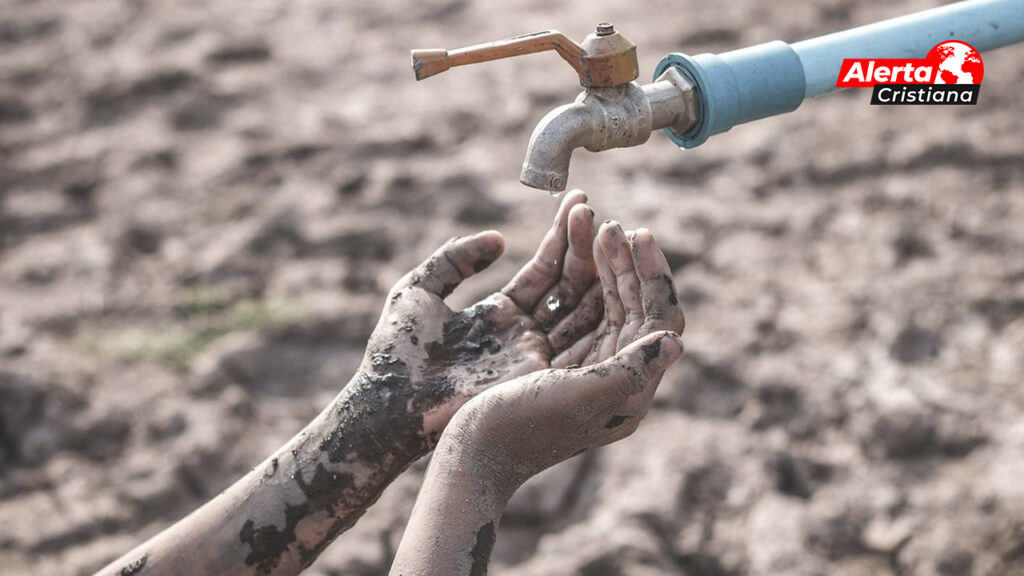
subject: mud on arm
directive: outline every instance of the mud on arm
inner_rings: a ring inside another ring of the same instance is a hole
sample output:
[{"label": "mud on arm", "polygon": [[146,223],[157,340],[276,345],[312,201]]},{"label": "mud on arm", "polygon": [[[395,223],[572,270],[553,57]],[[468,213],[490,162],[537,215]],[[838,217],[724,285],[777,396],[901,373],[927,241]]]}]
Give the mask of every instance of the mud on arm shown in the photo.
[{"label": "mud on arm", "polygon": [[[592,255],[593,215],[580,192],[566,196],[536,254],[502,291],[463,311],[452,311],[443,300],[466,278],[483,270],[503,253],[504,237],[493,231],[450,240],[401,280],[390,292],[358,373],[329,406],[297,436],[230,488],[183,520],[104,568],[99,574],[128,576],[168,574],[221,575],[293,575],[309,565],[336,536],[350,528],[391,482],[413,462],[427,453],[460,405],[496,383],[548,367],[552,353],[574,344],[574,337],[563,337],[553,345],[548,335],[555,325],[577,334],[597,326],[602,310],[582,297],[596,281],[597,271]],[[541,302],[550,291],[559,294],[562,305],[557,312],[535,317],[534,310],[548,310]]]},{"label": "mud on arm", "polygon": [[429,439],[421,433],[422,420],[405,417],[405,395],[389,393],[387,386],[401,384],[362,374],[357,375],[327,409],[287,444],[220,495],[178,523],[101,570],[98,574],[131,576],[144,575],[216,574],[221,575],[296,574],[309,565],[336,536],[351,527],[399,474],[428,450]]}]

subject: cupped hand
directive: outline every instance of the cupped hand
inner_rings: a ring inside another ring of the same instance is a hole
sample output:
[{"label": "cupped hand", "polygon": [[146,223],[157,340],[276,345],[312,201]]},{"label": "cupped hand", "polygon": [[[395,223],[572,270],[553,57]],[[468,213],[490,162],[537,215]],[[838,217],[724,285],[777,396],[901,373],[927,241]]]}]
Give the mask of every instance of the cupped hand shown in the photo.
[{"label": "cupped hand", "polygon": [[492,481],[512,489],[534,475],[585,450],[614,442],[632,434],[647,413],[655,391],[665,371],[682,354],[683,346],[680,336],[664,330],[641,337],[608,359],[588,367],[547,370],[533,373],[495,387],[474,398],[459,411],[445,435],[439,450],[448,457],[450,452],[458,453],[468,468],[483,476],[476,479],[482,482]]},{"label": "cupped hand", "polygon": [[410,415],[423,418],[423,435],[429,438],[438,435],[461,405],[490,386],[549,367],[553,358],[565,352],[597,327],[604,313],[594,253],[594,215],[581,192],[572,192],[564,199],[548,232],[534,256],[503,289],[462,311],[452,311],[443,300],[465,279],[487,268],[504,251],[504,239],[498,232],[490,231],[451,240],[398,282],[391,291],[380,320],[371,338],[361,369],[363,376],[377,385],[382,393],[403,393],[409,400],[406,404]]},{"label": "cupped hand", "polygon": [[599,326],[586,333],[575,327],[553,334],[554,342],[573,342],[552,360],[553,366],[566,368],[538,371],[502,384],[477,396],[459,411],[446,438],[452,438],[450,449],[468,451],[468,456],[493,468],[495,477],[520,481],[584,450],[612,442],[631,434],[644,417],[665,369],[681,355],[683,348],[679,335],[685,329],[685,320],[676,295],[667,261],[648,229],[625,233],[617,222],[609,221],[601,227],[594,248],[605,312]]}]

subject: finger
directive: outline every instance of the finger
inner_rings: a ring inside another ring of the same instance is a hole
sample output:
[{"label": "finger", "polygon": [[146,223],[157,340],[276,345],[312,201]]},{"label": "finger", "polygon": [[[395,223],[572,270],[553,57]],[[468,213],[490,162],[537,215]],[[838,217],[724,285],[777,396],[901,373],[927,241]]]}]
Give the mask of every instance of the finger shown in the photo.
[{"label": "finger", "polygon": [[504,252],[504,240],[501,234],[495,231],[485,231],[469,237],[461,238],[454,238],[446,243],[399,282],[399,286],[410,286],[419,287],[442,298],[447,297],[462,281],[476,273],[485,269]]},{"label": "finger", "polygon": [[679,358],[683,350],[682,340],[677,334],[663,330],[646,336],[635,341],[609,359],[585,370],[580,379],[581,385],[591,387],[594,393],[623,400],[644,392],[653,393],[666,369]]},{"label": "finger", "polygon": [[685,327],[683,312],[679,306],[678,299],[668,263],[650,231],[646,229],[638,229],[632,245],[634,265],[640,284],[641,298],[645,321],[640,333],[644,334],[660,330],[669,330],[681,334]]},{"label": "finger", "polygon": [[[639,310],[639,314],[627,312],[626,321],[620,331],[617,346],[618,350],[620,350],[632,342],[641,335],[641,331],[644,325],[645,317],[643,316],[642,297],[639,290],[639,277],[637,277],[636,290],[629,298],[633,301],[640,302]],[[632,258],[632,252],[635,232],[631,230],[627,230],[625,233]],[[634,264],[634,275],[636,274]]]},{"label": "finger", "polygon": [[594,282],[591,287],[571,312],[551,329],[548,334],[548,339],[556,353],[563,351],[573,345],[584,336],[594,331],[601,320],[604,308],[602,302],[602,292],[600,284]]},{"label": "finger", "polygon": [[569,213],[575,205],[585,202],[587,198],[583,191],[574,190],[565,197],[556,214],[553,224],[542,241],[535,255],[516,275],[502,291],[508,296],[524,311],[533,311],[541,297],[558,281],[561,274],[563,261],[568,245],[568,225]]},{"label": "finger", "polygon": [[624,321],[618,337],[617,348],[619,351],[632,340],[642,324],[644,319],[643,308],[640,295],[640,285],[634,266],[629,239],[617,221],[610,221],[602,225],[599,237],[601,246],[615,279],[618,296],[624,310]]},{"label": "finger", "polygon": [[625,321],[625,311],[618,294],[617,281],[606,256],[600,245],[601,235],[608,233],[608,228],[603,226],[594,243],[595,262],[598,269],[605,311],[603,320],[594,343],[593,351],[584,359],[587,364],[602,361],[614,355],[617,350],[617,344],[620,331]]},{"label": "finger", "polygon": [[533,312],[534,317],[543,327],[550,327],[573,310],[594,283],[598,275],[593,253],[594,231],[594,211],[584,204],[577,204],[570,211],[568,225],[568,248],[565,255],[563,267],[557,284],[542,296]]},{"label": "finger", "polygon": [[552,368],[566,368],[570,366],[578,366],[586,363],[586,358],[594,346],[594,341],[598,333],[596,329],[582,337],[572,344],[565,350],[557,354],[551,361]]}]

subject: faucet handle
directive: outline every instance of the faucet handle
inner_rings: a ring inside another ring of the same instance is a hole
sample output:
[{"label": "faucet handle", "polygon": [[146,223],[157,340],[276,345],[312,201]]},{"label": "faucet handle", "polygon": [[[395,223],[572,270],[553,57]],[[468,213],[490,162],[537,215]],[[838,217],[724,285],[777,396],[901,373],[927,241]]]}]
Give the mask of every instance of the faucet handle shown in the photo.
[{"label": "faucet handle", "polygon": [[550,50],[554,50],[577,71],[582,87],[600,87],[617,86],[629,83],[638,77],[638,67],[635,44],[616,31],[611,24],[602,23],[597,26],[596,32],[587,36],[581,46],[556,30],[549,30],[454,50],[434,49],[412,50],[412,66],[418,81],[445,71],[454,66],[473,64]]}]

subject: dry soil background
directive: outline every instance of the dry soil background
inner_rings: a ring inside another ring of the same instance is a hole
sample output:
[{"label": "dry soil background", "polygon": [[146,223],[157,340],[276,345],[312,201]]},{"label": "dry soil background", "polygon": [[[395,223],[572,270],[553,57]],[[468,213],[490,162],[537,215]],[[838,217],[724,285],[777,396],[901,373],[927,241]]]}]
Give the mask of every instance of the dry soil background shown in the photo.
[{"label": "dry soil background", "polygon": [[[409,48],[463,45],[551,27],[580,40],[597,21],[609,20],[638,44],[644,78],[666,51],[720,51],[778,38],[791,41],[935,5],[924,0],[671,2],[422,0],[365,2],[317,0],[0,0],[0,572],[39,575],[86,575],[211,497],[302,427],[348,380],[389,285],[448,236],[493,227],[508,233],[509,253],[454,297],[464,303],[500,285],[531,254],[557,202],[517,183],[529,131],[545,111],[576,96],[574,72],[552,54],[462,69],[416,84],[408,65]],[[679,152],[659,133],[638,149],[576,154],[569,184],[587,190],[600,217],[651,228],[668,252],[688,318],[687,355],[661,386],[653,412],[634,437],[556,468],[521,490],[502,523],[491,573],[502,575],[1010,575],[1024,572],[1024,46],[985,54],[986,81],[977,107],[871,107],[867,90],[807,101],[797,113],[738,128],[695,151]],[[384,575],[423,476],[422,462],[399,480],[356,528],[337,541],[308,572],[319,575]]]}]

